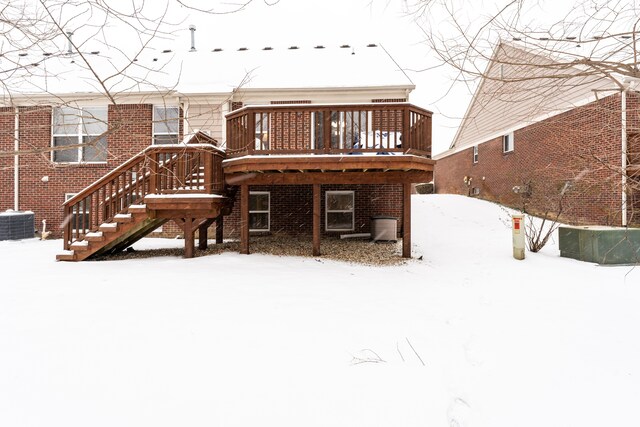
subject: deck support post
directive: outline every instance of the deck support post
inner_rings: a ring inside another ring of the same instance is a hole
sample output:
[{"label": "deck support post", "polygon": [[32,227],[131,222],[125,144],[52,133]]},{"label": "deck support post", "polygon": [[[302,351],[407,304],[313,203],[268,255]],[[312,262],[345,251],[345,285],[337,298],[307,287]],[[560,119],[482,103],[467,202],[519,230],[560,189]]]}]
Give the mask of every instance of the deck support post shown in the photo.
[{"label": "deck support post", "polygon": [[402,216],[403,223],[403,229],[402,258],[411,258],[411,191],[412,187],[411,183],[403,183],[403,218]]},{"label": "deck support post", "polygon": [[221,213],[216,220],[215,236],[216,244],[220,244],[223,243],[223,231],[224,227],[223,216]]},{"label": "deck support post", "polygon": [[205,250],[207,249],[208,239],[208,226],[205,221],[205,223],[199,226],[198,229],[198,249],[201,250]]},{"label": "deck support post", "polygon": [[183,229],[185,242],[185,246],[184,257],[187,258],[193,258],[194,256],[195,249],[194,234],[195,230],[193,226],[193,218],[187,216],[184,220],[184,227]]},{"label": "deck support post", "polygon": [[249,254],[249,186],[245,184],[240,186],[241,197],[240,195],[241,202],[240,211],[241,211],[240,230],[240,254]]},{"label": "deck support post", "polygon": [[208,230],[209,226],[213,223],[214,219],[212,218],[208,218],[202,222],[198,227],[198,232],[199,238],[198,245],[198,249],[202,250],[206,250],[208,246]]},{"label": "deck support post", "polygon": [[321,218],[321,184],[313,184],[313,250],[313,256],[320,256],[321,252],[320,252]]}]

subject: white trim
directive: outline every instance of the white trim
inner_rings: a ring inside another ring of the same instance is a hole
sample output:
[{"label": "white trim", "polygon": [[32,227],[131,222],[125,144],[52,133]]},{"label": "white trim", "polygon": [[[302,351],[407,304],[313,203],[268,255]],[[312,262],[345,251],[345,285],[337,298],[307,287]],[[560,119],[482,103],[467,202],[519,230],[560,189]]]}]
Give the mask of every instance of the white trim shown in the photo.
[{"label": "white trim", "polygon": [[[355,192],[352,190],[345,191],[342,190],[338,191],[325,191],[325,231],[329,232],[338,231],[353,231],[355,228]],[[328,199],[330,195],[342,195],[347,194],[351,195],[353,203],[352,204],[352,209],[348,210],[328,210]],[[329,213],[351,213],[352,220],[351,221],[351,228],[329,228],[328,219]]]},{"label": "white trim", "polygon": [[[270,207],[271,209],[270,192],[268,191],[249,191],[249,198],[253,195],[267,195],[268,199],[268,210],[249,210],[249,218],[252,213],[257,214],[262,214],[267,213],[267,229],[249,229],[250,232],[270,232]],[[250,219],[248,223],[251,223]]]},{"label": "white trim", "polygon": [[474,145],[473,148],[473,152],[472,156],[473,160],[473,164],[477,164],[479,159],[478,150],[478,145]]}]

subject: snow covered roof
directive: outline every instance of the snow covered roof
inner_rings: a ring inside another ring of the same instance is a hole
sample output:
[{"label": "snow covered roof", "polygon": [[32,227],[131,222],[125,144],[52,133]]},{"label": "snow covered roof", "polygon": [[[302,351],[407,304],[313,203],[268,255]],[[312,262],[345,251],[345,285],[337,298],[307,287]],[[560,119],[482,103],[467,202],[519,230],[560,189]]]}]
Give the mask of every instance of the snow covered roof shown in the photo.
[{"label": "snow covered roof", "polygon": [[508,43],[500,43],[496,48],[486,72],[475,93],[449,150],[444,155],[487,141],[552,116],[595,100],[598,93],[600,97],[614,93],[615,87],[612,80],[586,72],[578,66],[571,66],[566,63],[538,52]]},{"label": "snow covered roof", "polygon": [[108,92],[117,95],[135,92],[208,93],[230,93],[238,88],[251,89],[322,88],[371,87],[404,87],[411,90],[415,86],[382,46],[372,44],[359,46],[308,46],[260,48],[218,49],[190,51],[183,49],[179,51],[146,49],[136,58],[123,58],[116,52],[98,51],[69,54],[44,54],[40,52],[27,52],[14,58],[15,70],[8,74],[2,89],[4,96],[24,96],[34,94],[104,94]]}]

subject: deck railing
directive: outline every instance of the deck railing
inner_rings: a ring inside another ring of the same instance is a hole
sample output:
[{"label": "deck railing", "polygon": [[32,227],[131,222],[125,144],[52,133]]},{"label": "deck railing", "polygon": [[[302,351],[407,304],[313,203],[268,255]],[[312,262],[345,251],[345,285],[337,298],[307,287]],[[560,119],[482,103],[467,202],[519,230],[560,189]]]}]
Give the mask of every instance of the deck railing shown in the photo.
[{"label": "deck railing", "polygon": [[432,113],[407,103],[370,103],[372,104],[318,105],[309,104],[299,105],[282,105],[250,106],[242,108],[227,115],[227,156],[234,157],[249,155],[300,154],[328,154],[401,153],[431,157],[431,145]]},{"label": "deck railing", "polygon": [[123,213],[132,204],[141,203],[147,194],[169,194],[198,193],[211,194],[222,193],[224,186],[222,163],[224,155],[219,149],[210,144],[190,144],[188,145],[162,145],[149,147],[100,179],[64,203],[64,248],[68,250],[72,243],[84,237],[87,233],[97,231],[102,223],[112,222],[118,213]]}]

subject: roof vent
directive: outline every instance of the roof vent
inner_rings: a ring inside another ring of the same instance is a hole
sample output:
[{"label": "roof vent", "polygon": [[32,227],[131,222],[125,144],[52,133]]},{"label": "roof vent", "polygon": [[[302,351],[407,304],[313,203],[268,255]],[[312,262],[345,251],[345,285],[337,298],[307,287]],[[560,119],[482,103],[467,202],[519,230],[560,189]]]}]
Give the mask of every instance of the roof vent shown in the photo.
[{"label": "roof vent", "polygon": [[67,52],[68,54],[72,54],[73,52],[73,48],[72,41],[71,39],[74,33],[72,32],[74,31],[67,31],[66,33],[68,41],[68,47]]},{"label": "roof vent", "polygon": [[97,55],[100,54],[100,51],[91,51],[90,53],[93,55]]},{"label": "roof vent", "polygon": [[343,44],[345,45],[341,45],[340,48],[350,48],[351,46],[347,44]]},{"label": "roof vent", "polygon": [[153,62],[157,62],[158,60],[158,58],[153,58]]},{"label": "roof vent", "polygon": [[170,49],[166,49],[161,52],[163,53],[170,53],[173,51]]},{"label": "roof vent", "polygon": [[219,48],[215,48],[214,47],[213,52],[220,52],[224,50],[220,48]]},{"label": "roof vent", "polygon": [[322,45],[318,45],[314,47],[316,48],[314,49],[323,49],[326,47]]},{"label": "roof vent", "polygon": [[42,56],[48,57],[52,55],[52,53],[46,52],[42,54],[44,55]]},{"label": "roof vent", "polygon": [[23,57],[27,56],[27,53],[26,52],[21,52],[23,53],[19,53],[20,58],[21,57]]},{"label": "roof vent", "polygon": [[239,51],[246,51],[249,49],[245,47],[242,47],[237,50]]},{"label": "roof vent", "polygon": [[287,49],[291,50],[295,50],[299,49],[299,47],[294,45],[292,46],[291,46]]},{"label": "roof vent", "polygon": [[565,38],[568,40],[574,40],[577,38],[574,36],[570,36]]},{"label": "roof vent", "polygon": [[520,41],[523,39],[516,37],[515,38],[514,36],[513,41]]},{"label": "roof vent", "polygon": [[191,25],[190,24],[189,29],[191,33],[191,45],[190,52],[192,52],[196,51],[195,44],[195,33],[196,29],[195,25]]},{"label": "roof vent", "polygon": [[622,39],[629,39],[632,37],[629,35],[624,35],[620,36]]},{"label": "roof vent", "polygon": [[371,43],[366,46],[368,47],[377,47],[377,45],[373,43]]},{"label": "roof vent", "polygon": [[263,48],[264,51],[268,51],[273,50],[273,48],[269,46]]}]

